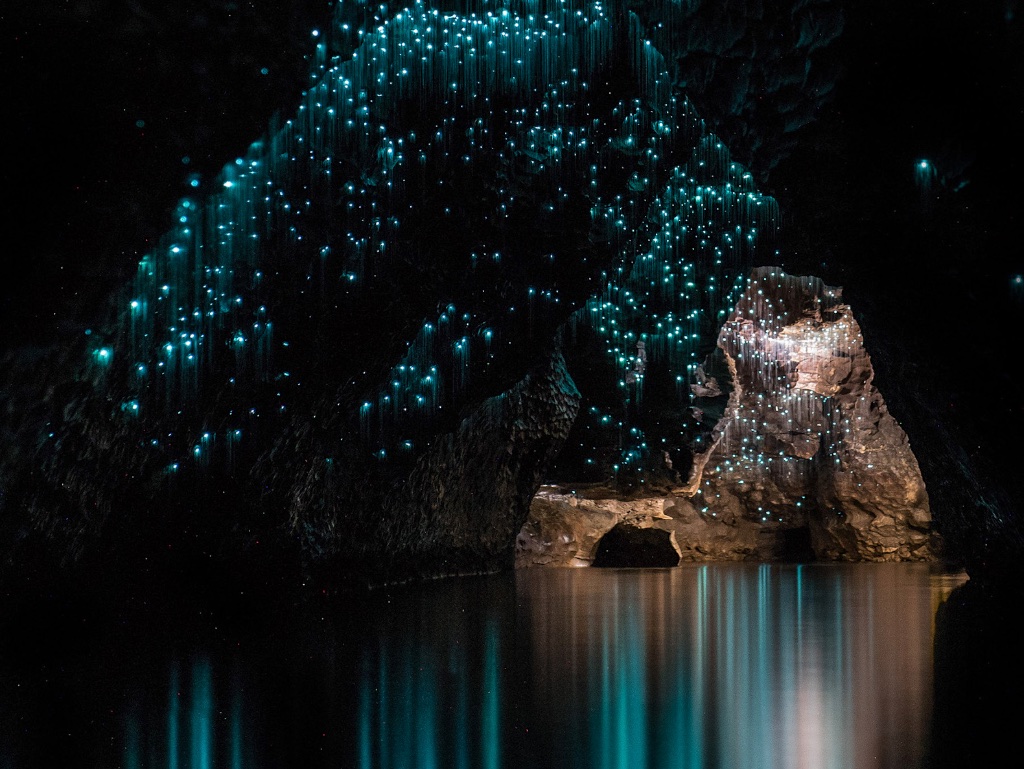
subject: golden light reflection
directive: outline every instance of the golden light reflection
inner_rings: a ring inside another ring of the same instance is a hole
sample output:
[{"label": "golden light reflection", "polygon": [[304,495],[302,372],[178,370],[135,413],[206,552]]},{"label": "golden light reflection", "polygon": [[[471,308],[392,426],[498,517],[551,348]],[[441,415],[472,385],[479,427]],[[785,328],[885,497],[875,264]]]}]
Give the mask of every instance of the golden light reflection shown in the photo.
[{"label": "golden light reflection", "polygon": [[868,564],[847,566],[707,565],[665,570],[618,572],[606,576],[596,570],[545,571],[539,577],[523,571],[518,576],[521,605],[528,614],[533,655],[532,688],[535,708],[565,740],[552,740],[552,764],[606,767],[705,767],[807,769],[919,766],[927,743],[931,711],[933,619],[936,606],[962,579],[931,576],[927,566]]}]

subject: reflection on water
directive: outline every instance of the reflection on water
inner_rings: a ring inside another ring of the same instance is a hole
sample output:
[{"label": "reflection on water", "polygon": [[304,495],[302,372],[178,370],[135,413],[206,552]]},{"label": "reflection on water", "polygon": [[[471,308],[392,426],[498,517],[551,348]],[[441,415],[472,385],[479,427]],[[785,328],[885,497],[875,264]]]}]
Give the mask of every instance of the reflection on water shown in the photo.
[{"label": "reflection on water", "polygon": [[[0,719],[19,712],[25,728],[3,731],[13,747],[0,750],[0,767],[65,765],[173,769],[245,768],[289,766],[373,769],[498,769],[504,767],[690,768],[905,767],[919,766],[928,746],[932,696],[932,643],[934,610],[956,583],[915,565],[793,566],[721,564],[662,570],[533,570],[493,577],[452,580],[377,592],[332,608],[334,613],[300,612],[272,630],[218,637],[213,643],[135,635],[131,643],[98,645],[88,657],[65,663],[63,676],[33,678],[23,670],[0,666]],[[48,723],[43,714],[50,701],[70,703],[67,717]],[[19,687],[35,683],[31,696]]]},{"label": "reflection on water", "polygon": [[244,693],[236,677],[229,682],[230,691],[225,693],[226,703],[219,702],[215,694],[212,665],[208,659],[199,656],[191,662],[185,676],[177,662],[171,662],[165,696],[161,702],[148,696],[157,692],[133,692],[125,699],[123,769],[141,769],[145,767],[166,767],[170,769],[212,769],[216,767],[243,768],[251,754],[245,747],[252,735],[246,735],[242,717]]},{"label": "reflection on water", "polygon": [[458,640],[452,644],[422,644],[413,638],[384,639],[377,650],[367,652],[363,658],[358,696],[358,766],[362,769],[373,767],[437,767],[497,769],[500,765],[500,738],[501,686],[499,668],[501,656],[495,623],[487,621],[477,667],[471,667],[466,655],[474,652]]},{"label": "reflection on water", "polygon": [[933,597],[926,567],[796,567],[728,565],[655,572],[623,572],[606,582],[578,570],[521,579],[520,598],[528,608],[534,656],[532,687],[537,713],[555,726],[548,748],[557,765],[574,764],[602,767],[911,767],[920,761],[927,741],[930,712]]}]

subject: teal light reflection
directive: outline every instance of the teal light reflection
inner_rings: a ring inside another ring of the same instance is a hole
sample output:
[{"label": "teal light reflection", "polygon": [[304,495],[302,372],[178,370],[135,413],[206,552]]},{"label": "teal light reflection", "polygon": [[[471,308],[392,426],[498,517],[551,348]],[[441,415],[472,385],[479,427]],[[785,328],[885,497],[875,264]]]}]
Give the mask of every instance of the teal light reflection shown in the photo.
[{"label": "teal light reflection", "polygon": [[191,713],[191,760],[190,769],[212,769],[213,724],[213,709],[212,676],[209,662],[203,660],[195,663],[193,667]]},{"label": "teal light reflection", "polygon": [[180,706],[179,702],[180,692],[179,670],[177,664],[173,664],[171,668],[168,699],[167,718],[167,769],[178,769],[179,764],[180,712]]},{"label": "teal light reflection", "polygon": [[230,719],[230,769],[243,769],[244,740],[242,688],[236,674],[232,693]]},{"label": "teal light reflection", "polygon": [[501,769],[503,748],[501,638],[497,622],[485,622],[472,644],[466,640],[464,627],[450,645],[417,637],[381,638],[374,652],[366,652],[361,660],[355,714],[355,751],[359,769]]},{"label": "teal light reflection", "polygon": [[136,713],[130,713],[126,720],[125,731],[125,743],[123,761],[123,765],[124,769],[142,769],[141,750],[141,737],[139,725]]},{"label": "teal light reflection", "polygon": [[482,740],[482,756],[484,769],[499,769],[501,765],[501,740],[500,736],[501,724],[500,714],[501,700],[499,665],[500,650],[496,623],[493,620],[487,623],[484,646],[484,686]]},{"label": "teal light reflection", "polygon": [[[540,766],[648,769],[870,769],[920,766],[929,735],[934,597],[927,565],[785,565],[717,564],[658,570],[540,569],[492,578],[423,586],[368,601],[365,626],[354,646],[326,644],[317,656],[299,655],[296,669],[285,645],[269,656],[234,660],[234,676],[201,656],[159,674],[170,686],[147,699],[144,686],[123,714],[114,765],[160,769],[257,769],[274,766],[337,766],[367,769],[493,769]],[[279,696],[296,682],[301,682],[302,702]],[[286,672],[279,679],[259,673],[264,665]]]},{"label": "teal light reflection", "polygon": [[[875,565],[828,568],[734,564],[598,574],[588,569],[519,576],[530,617],[536,720],[554,725],[555,735],[546,747],[552,766],[678,768],[783,769],[800,766],[835,769],[920,765],[922,747],[927,744],[932,609],[927,567]],[[559,739],[559,735],[577,735],[581,739]]]},{"label": "teal light reflection", "polygon": [[[238,673],[232,678],[230,695],[219,702],[214,667],[208,658],[198,656],[184,671],[178,661],[171,662],[167,677],[168,687],[163,705],[154,711],[146,707],[146,697],[140,697],[132,703],[125,723],[123,765],[127,769],[245,769],[253,765],[250,726],[246,720],[242,686]],[[225,725],[223,730],[216,729],[219,720]]]}]

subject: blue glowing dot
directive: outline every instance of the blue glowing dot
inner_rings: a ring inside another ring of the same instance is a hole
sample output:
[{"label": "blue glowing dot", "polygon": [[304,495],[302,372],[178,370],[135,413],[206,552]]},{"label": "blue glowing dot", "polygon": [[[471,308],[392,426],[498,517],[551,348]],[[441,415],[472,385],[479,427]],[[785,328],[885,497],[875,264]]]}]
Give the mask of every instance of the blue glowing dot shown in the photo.
[{"label": "blue glowing dot", "polygon": [[223,183],[224,187],[229,189],[233,187],[234,185],[233,181],[228,180]]}]

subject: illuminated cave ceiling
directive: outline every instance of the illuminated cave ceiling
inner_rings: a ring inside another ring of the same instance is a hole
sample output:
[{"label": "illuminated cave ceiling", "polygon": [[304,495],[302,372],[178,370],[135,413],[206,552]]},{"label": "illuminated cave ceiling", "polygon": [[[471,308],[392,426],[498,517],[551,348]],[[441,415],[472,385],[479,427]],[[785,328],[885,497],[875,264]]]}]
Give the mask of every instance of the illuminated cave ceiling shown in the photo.
[{"label": "illuminated cave ceiling", "polygon": [[[265,129],[272,114],[288,113],[306,86],[312,28],[329,29],[331,9],[325,1],[304,0],[284,6],[271,0],[190,0],[170,4],[146,0],[71,0],[62,4],[25,3],[4,11],[14,41],[0,53],[10,89],[9,118],[2,128],[8,146],[20,147],[0,174],[23,193],[15,197],[12,219],[47,222],[36,231],[37,258],[20,270],[26,285],[18,292],[4,291],[0,305],[1,334],[12,339],[46,339],[48,330],[65,328],[72,317],[88,318],[141,254],[166,228],[167,215],[195,173],[206,181]],[[842,29],[840,4],[832,0],[800,1],[779,9],[746,2],[675,3],[669,25],[661,2],[632,3],[662,50],[673,50],[668,64],[677,87],[683,87],[735,155],[759,180],[789,152],[800,133],[791,129],[812,119],[832,97],[839,72],[834,37]],[[369,5],[348,2],[350,30],[357,28]],[[74,315],[55,314],[39,304],[41,296],[70,308]],[[46,220],[39,206],[43,198],[61,217]],[[348,45],[340,36],[328,36],[336,52]],[[381,4],[388,16],[402,5]]]},{"label": "illuminated cave ceiling", "polygon": [[[444,448],[438,440],[494,397],[511,397],[518,379],[548,356],[557,329],[592,296],[573,326],[597,333],[612,372],[628,368],[628,351],[638,337],[651,340],[651,366],[664,365],[682,383],[693,373],[700,338],[722,320],[760,241],[772,238],[778,217],[776,202],[757,193],[752,175],[737,163],[671,83],[664,59],[632,15],[594,3],[504,6],[486,4],[458,13],[419,3],[351,31],[345,5],[331,28],[312,31],[312,78],[299,106],[211,180],[190,179],[198,194],[181,200],[170,229],[139,262],[134,283],[114,294],[116,324],[85,334],[87,375],[95,388],[46,426],[40,461],[53,492],[32,491],[29,514],[46,530],[65,505],[96,508],[80,525],[88,531],[123,506],[126,487],[146,500],[153,485],[171,484],[171,499],[240,484],[238,504],[286,508],[294,530],[350,532],[355,524],[343,520],[356,493],[368,511],[375,503],[343,480],[380,473],[375,494],[430,465]],[[459,510],[421,531],[401,510],[389,516],[404,546],[419,547],[461,515]],[[642,431],[628,430],[637,440],[619,450],[642,474],[645,452]],[[311,485],[337,475],[332,494],[311,494]],[[79,471],[83,456],[96,454],[98,464],[84,481]],[[532,494],[532,483],[517,483],[516,498]]]},{"label": "illuminated cave ceiling", "polygon": [[[798,135],[781,129],[797,126],[830,97],[838,60],[862,65],[871,60],[876,81],[852,78],[842,105],[850,125],[845,139],[808,129],[816,141],[797,148],[797,162],[779,165],[772,185],[785,193],[793,221],[834,229],[808,236],[795,228],[802,258],[827,271],[830,282],[846,282],[846,274],[885,294],[874,272],[891,269],[889,285],[928,277],[942,300],[898,296],[910,315],[962,297],[947,285],[965,286],[967,307],[987,296],[996,317],[953,323],[951,315],[934,319],[943,331],[924,334],[920,357],[940,360],[939,338],[963,349],[979,343],[997,351],[1003,342],[978,328],[1005,328],[1006,270],[1012,260],[988,258],[1019,214],[1005,196],[991,193],[993,181],[1014,178],[1019,162],[1013,155],[991,160],[1016,132],[1011,84],[1021,73],[998,59],[1020,31],[1010,2],[997,23],[984,18],[985,44],[968,41],[977,54],[942,65],[923,57],[901,74],[908,44],[924,49],[932,38],[910,33],[922,24],[909,7],[904,15],[876,14],[861,5],[843,30],[854,42],[843,44],[833,3],[794,2],[795,15],[751,3],[690,3],[686,46],[674,46],[667,67],[735,152],[758,178],[784,158]],[[13,73],[15,116],[5,127],[18,151],[4,171],[21,191],[13,210],[15,220],[46,223],[36,228],[40,257],[31,260],[26,281],[4,295],[4,333],[15,339],[50,339],[55,328],[76,335],[96,318],[95,307],[142,253],[125,253],[125,243],[154,242],[165,226],[162,211],[183,191],[193,171],[208,185],[229,152],[260,132],[270,111],[295,99],[307,63],[300,61],[320,12],[311,7],[277,20],[259,3],[209,3],[177,4],[72,2],[58,20],[40,3],[14,10],[9,18],[24,25],[3,61]],[[893,401],[923,434],[947,420],[964,428],[962,436],[934,435],[934,445],[982,444],[1003,432],[1002,419],[1012,407],[1012,381],[992,388],[993,406],[968,419],[961,405],[970,394],[940,362],[939,391],[925,404],[912,389]],[[861,168],[886,169],[914,144],[934,158],[936,200],[922,198],[919,211],[902,185]],[[882,375],[907,341],[880,299],[856,304],[876,313],[864,327],[883,343]],[[216,140],[238,101],[264,106],[230,139]],[[224,36],[252,33],[258,52],[223,44]],[[749,53],[778,70],[737,71]],[[949,462],[938,451],[928,475],[950,475]],[[967,147],[934,140],[942,130],[965,137]],[[654,4],[636,4],[653,30],[658,20]],[[945,106],[936,82],[950,84],[954,106]],[[865,47],[866,30],[878,33],[886,48]],[[963,25],[946,21],[935,47]],[[53,210],[75,212],[67,223],[42,214]],[[879,249],[871,239],[881,225],[889,244]],[[975,70],[1004,74],[970,82]],[[971,144],[981,154],[975,168],[969,159]],[[955,224],[954,237],[934,222]],[[907,256],[897,261],[885,256],[891,249]],[[58,82],[63,98],[47,98]],[[372,361],[377,350],[355,352]],[[68,132],[69,117],[82,129]],[[865,229],[858,216],[876,223]],[[104,347],[94,346],[99,364]],[[968,13],[976,23],[983,11]]]}]

